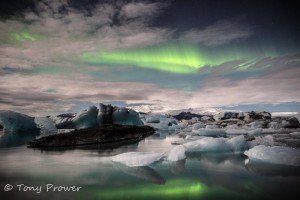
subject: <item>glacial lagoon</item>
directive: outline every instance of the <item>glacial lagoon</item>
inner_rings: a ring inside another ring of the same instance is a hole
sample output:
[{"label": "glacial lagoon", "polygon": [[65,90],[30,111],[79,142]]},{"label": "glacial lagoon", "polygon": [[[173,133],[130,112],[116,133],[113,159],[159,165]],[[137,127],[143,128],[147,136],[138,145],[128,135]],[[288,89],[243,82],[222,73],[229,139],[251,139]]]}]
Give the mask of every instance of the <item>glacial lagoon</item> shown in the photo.
[{"label": "glacial lagoon", "polygon": [[[1,185],[0,196],[4,199],[130,199],[275,199],[286,199],[299,194],[300,178],[299,180],[300,171],[299,167],[290,167],[263,163],[250,160],[243,154],[221,153],[193,153],[187,154],[187,159],[174,162],[168,162],[163,160],[148,166],[136,167],[130,167],[110,161],[110,157],[125,152],[157,152],[166,153],[175,146],[171,144],[178,136],[166,134],[156,134],[145,139],[136,144],[127,145],[117,148],[104,150],[97,147],[70,149],[48,150],[32,149],[24,146],[5,148],[0,148],[0,179]],[[67,187],[79,187],[79,191],[62,191]],[[4,191],[4,187],[8,184],[14,187],[10,191]],[[56,187],[56,191],[52,190]]]}]

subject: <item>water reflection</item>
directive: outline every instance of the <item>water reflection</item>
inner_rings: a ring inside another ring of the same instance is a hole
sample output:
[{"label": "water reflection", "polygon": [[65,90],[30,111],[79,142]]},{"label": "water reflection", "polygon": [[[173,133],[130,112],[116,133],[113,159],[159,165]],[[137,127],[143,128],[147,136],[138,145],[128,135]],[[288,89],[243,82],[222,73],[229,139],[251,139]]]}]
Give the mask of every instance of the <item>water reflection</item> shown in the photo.
[{"label": "water reflection", "polygon": [[248,158],[245,162],[245,167],[249,172],[260,175],[267,176],[300,176],[300,167],[293,166],[289,166],[274,164],[267,163],[255,160],[248,160]]},{"label": "water reflection", "polygon": [[17,133],[4,132],[2,129],[0,132],[0,148],[10,147],[14,147],[26,144],[27,142],[32,140],[36,138],[36,137],[39,133],[38,131],[26,132],[15,132]]},{"label": "water reflection", "polygon": [[121,171],[129,175],[140,178],[144,179],[155,184],[165,184],[165,182],[166,182],[164,178],[152,168],[148,166],[136,167],[130,167],[120,164],[116,164]]}]

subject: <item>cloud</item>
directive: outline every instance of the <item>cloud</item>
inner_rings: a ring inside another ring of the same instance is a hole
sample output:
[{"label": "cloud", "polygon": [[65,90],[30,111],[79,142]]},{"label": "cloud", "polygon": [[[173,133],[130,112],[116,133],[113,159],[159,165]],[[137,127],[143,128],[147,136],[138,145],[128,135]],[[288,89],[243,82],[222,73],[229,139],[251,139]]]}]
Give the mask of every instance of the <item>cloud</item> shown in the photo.
[{"label": "cloud", "polygon": [[[101,52],[157,44],[168,40],[168,36],[172,33],[166,28],[150,28],[149,23],[155,16],[166,5],[163,3],[149,3],[145,2],[133,3],[128,3],[120,1],[118,4],[108,3],[96,4],[95,7],[83,10],[69,6],[68,1],[37,1],[35,12],[30,11],[24,12],[24,18],[11,18],[0,22],[0,27],[1,33],[0,38],[1,42],[0,51],[0,67],[9,66],[28,68],[36,66],[66,65],[66,67],[71,66],[76,63],[79,56],[84,52],[89,52],[96,51]],[[29,39],[34,37],[34,40]]]},{"label": "cloud", "polygon": [[203,29],[199,30],[200,29],[194,29],[187,31],[182,34],[181,39],[187,41],[191,42],[195,42],[207,46],[217,46],[229,43],[233,41],[241,39],[245,39],[249,37],[254,34],[254,32],[251,27],[246,26],[239,22],[241,20],[220,20],[211,25],[208,26]]},{"label": "cloud", "polygon": [[[49,75],[39,75],[31,76],[15,74],[4,75],[0,80],[0,104],[2,109],[10,109],[27,113],[36,114],[44,114],[44,115],[66,111],[71,112],[75,105],[73,101],[82,102],[90,102],[95,103],[113,101],[123,101],[129,104],[149,104],[161,106],[165,110],[201,107],[217,107],[227,105],[262,103],[275,103],[300,102],[300,95],[296,92],[300,83],[299,76],[299,68],[291,67],[282,70],[273,72],[263,76],[241,79],[230,79],[230,77],[214,76],[204,79],[201,87],[193,91],[188,91],[159,87],[155,84],[132,82],[105,82],[94,79],[88,76],[78,74],[75,79],[72,77],[65,77]],[[56,92],[47,92],[54,88]]]}]

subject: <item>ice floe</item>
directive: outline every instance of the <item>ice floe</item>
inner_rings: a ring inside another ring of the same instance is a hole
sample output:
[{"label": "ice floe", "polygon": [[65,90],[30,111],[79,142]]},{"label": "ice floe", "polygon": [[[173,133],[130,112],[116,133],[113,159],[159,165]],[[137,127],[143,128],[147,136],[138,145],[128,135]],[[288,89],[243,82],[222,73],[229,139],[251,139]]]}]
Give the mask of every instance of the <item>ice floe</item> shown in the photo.
[{"label": "ice floe", "polygon": [[186,158],[185,151],[185,147],[183,145],[180,145],[173,147],[169,153],[168,158],[167,156],[167,160],[173,162],[185,159]]},{"label": "ice floe", "polygon": [[263,145],[258,145],[260,146],[256,146],[249,150],[244,152],[245,156],[246,154],[250,159],[258,160],[270,163],[283,165],[300,166],[300,150],[287,147],[283,147],[279,146],[268,147]]},{"label": "ice floe", "polygon": [[133,167],[146,166],[156,162],[160,160],[164,157],[164,154],[160,153],[150,152],[126,152],[128,153],[123,153],[109,158],[114,162],[120,163],[130,167]]}]

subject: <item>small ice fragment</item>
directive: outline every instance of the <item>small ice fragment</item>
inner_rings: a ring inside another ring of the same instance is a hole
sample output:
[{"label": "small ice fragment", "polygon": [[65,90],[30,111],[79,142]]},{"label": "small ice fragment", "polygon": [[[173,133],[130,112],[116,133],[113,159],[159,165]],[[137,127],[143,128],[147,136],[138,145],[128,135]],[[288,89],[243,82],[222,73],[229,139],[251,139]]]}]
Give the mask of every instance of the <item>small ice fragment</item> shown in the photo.
[{"label": "small ice fragment", "polygon": [[158,161],[162,159],[164,155],[162,153],[146,152],[127,152],[129,153],[124,153],[114,156],[110,158],[113,162],[117,162],[125,165],[131,167],[146,166]]}]

